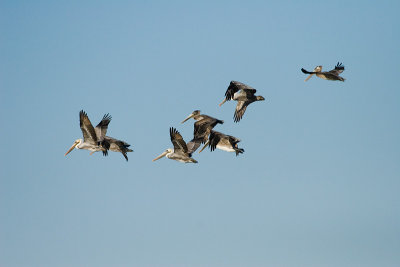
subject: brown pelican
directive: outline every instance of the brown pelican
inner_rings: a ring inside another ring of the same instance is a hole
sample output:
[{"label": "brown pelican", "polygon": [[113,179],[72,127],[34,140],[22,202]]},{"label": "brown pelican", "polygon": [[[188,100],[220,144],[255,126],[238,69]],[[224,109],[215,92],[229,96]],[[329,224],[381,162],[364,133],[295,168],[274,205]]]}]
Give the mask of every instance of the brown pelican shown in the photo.
[{"label": "brown pelican", "polygon": [[194,124],[194,136],[193,138],[187,145],[189,153],[192,153],[196,151],[201,144],[206,142],[208,139],[208,134],[209,136],[211,130],[218,124],[222,124],[225,122],[207,115],[201,114],[200,115],[200,110],[195,110],[184,120],[180,123],[183,123],[192,118],[197,121]]},{"label": "brown pelican", "polygon": [[218,105],[220,106],[226,102],[226,101],[235,100],[237,101],[237,104],[234,115],[234,121],[238,123],[243,116],[245,112],[248,105],[256,101],[262,101],[266,99],[261,96],[255,96],[256,91],[257,90],[243,83],[236,81],[231,81],[229,86],[225,94],[225,99]]},{"label": "brown pelican", "polygon": [[238,147],[237,142],[238,144],[241,140],[235,137],[228,135],[212,130],[210,134],[209,139],[203,147],[199,152],[200,153],[208,146],[210,147],[211,151],[213,151],[217,148],[226,151],[231,152],[235,152],[236,156],[244,152],[244,149]]},{"label": "brown pelican", "polygon": [[99,124],[94,128],[91,123],[85,111],[81,110],[79,114],[80,120],[80,127],[83,134],[83,139],[77,139],[67,152],[66,151],[65,156],[71,152],[74,148],[90,150],[92,156],[93,152],[102,151],[104,156],[108,155],[108,150],[122,153],[126,160],[129,160],[125,152],[130,152],[134,151],[128,148],[130,145],[123,141],[118,140],[111,137],[106,136],[107,129],[109,124],[111,120],[111,116],[109,114],[105,114]]},{"label": "brown pelican", "polygon": [[188,152],[188,150],[187,146],[185,142],[180,134],[175,128],[171,127],[170,130],[170,134],[171,142],[173,143],[174,149],[169,148],[160,155],[151,161],[155,161],[165,156],[166,157],[180,162],[189,163],[197,163],[196,159],[191,158],[191,153]]},{"label": "brown pelican", "polygon": [[[119,152],[122,153],[122,154],[126,160],[127,161],[128,161],[127,152],[133,152],[133,150],[128,148],[131,145],[121,140],[116,139],[111,137],[105,136],[104,139],[104,146],[108,149],[115,152]],[[95,152],[90,152],[93,153]]]},{"label": "brown pelican", "polygon": [[334,80],[345,81],[345,78],[339,76],[344,70],[345,69],[343,65],[341,65],[343,64],[338,62],[334,69],[327,72],[322,72],[322,66],[318,66],[311,72],[308,71],[303,68],[302,67],[301,71],[306,74],[311,74],[304,80],[306,81],[310,79],[314,74],[318,77],[327,80]]}]

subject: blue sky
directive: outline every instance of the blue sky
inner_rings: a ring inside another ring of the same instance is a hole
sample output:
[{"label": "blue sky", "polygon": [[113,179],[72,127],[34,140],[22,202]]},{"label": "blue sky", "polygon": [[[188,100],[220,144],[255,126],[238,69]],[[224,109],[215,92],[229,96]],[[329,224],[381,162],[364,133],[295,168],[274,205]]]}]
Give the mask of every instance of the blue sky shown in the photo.
[{"label": "blue sky", "polygon": [[[333,4],[321,1],[228,1],[192,3],[181,1],[160,2],[156,1],[0,1],[0,109],[3,126],[0,177],[0,266],[399,266],[400,262],[400,145],[398,69],[400,40],[397,1],[337,1]],[[193,154],[200,164],[184,164],[167,159],[151,162],[153,158],[172,145],[169,139],[169,127],[176,127],[187,142],[192,138],[193,122],[179,123],[195,109],[225,121],[216,130],[239,137],[245,153],[239,156],[218,150]],[[86,111],[94,125],[107,113],[113,116],[107,135],[127,141],[134,149],[127,163],[120,154],[112,153],[107,157],[78,150],[64,157],[64,153],[81,134],[78,115],[81,108]],[[240,124],[233,122],[234,102],[218,107],[231,80],[238,80],[253,86],[267,101],[251,104]],[[318,64],[330,70],[339,61],[345,65],[345,83],[327,81],[314,77],[306,83],[301,68],[312,69]]]}]

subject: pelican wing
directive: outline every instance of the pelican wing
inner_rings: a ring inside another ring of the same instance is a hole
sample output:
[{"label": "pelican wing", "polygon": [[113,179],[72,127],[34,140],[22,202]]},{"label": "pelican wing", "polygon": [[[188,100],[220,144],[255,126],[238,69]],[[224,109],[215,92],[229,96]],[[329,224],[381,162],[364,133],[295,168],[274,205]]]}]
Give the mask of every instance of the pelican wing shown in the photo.
[{"label": "pelican wing", "polygon": [[256,89],[252,89],[248,88],[247,89],[243,89],[243,91],[246,95],[247,98],[251,98],[254,97],[255,93],[256,93]]},{"label": "pelican wing", "polygon": [[231,81],[229,86],[225,94],[226,100],[227,101],[233,99],[234,94],[240,90],[247,89],[249,89],[256,90],[250,86],[247,85],[243,83],[236,81]]},{"label": "pelican wing", "polygon": [[233,146],[231,147],[235,147],[235,145],[241,141],[241,140],[233,136],[228,135],[227,138],[228,136],[229,143]]},{"label": "pelican wing", "polygon": [[97,144],[97,138],[96,133],[85,111],[81,110],[79,114],[80,118],[80,127],[83,134],[84,140],[84,142],[92,143],[93,144]]},{"label": "pelican wing", "polygon": [[242,141],[241,140],[241,139],[231,136],[230,139],[234,144],[236,144]]},{"label": "pelican wing", "polygon": [[124,157],[126,160],[127,161],[128,161],[128,157],[126,152],[127,151],[123,150],[121,152]]},{"label": "pelican wing", "polygon": [[243,116],[245,112],[247,107],[250,103],[249,101],[238,101],[235,111],[234,116],[234,122],[239,122]]},{"label": "pelican wing", "polygon": [[127,148],[129,145],[124,142],[120,140],[116,140],[115,138],[114,144],[118,147],[119,153],[120,151],[126,160],[127,162],[128,160],[127,154],[126,152],[131,150],[127,149]]},{"label": "pelican wing", "polygon": [[321,72],[322,68],[322,66],[316,66],[312,72],[308,71],[303,68],[300,70],[305,74],[309,74],[309,76],[304,80],[307,81],[313,76],[313,74],[319,73],[317,72]]},{"label": "pelican wing", "polygon": [[108,155],[108,150],[109,150],[111,145],[109,141],[109,140],[104,139],[101,143],[101,146],[105,149],[103,150],[102,151],[103,155],[106,156]]},{"label": "pelican wing", "polygon": [[309,74],[309,76],[304,80],[307,81],[313,76],[314,73],[315,75],[315,72],[310,72],[306,70],[303,68],[300,70],[305,74]]},{"label": "pelican wing", "polygon": [[108,113],[104,115],[102,119],[99,123],[95,128],[95,132],[98,139],[98,140],[96,141],[101,142],[103,141],[107,131],[108,127],[109,124],[112,118]]},{"label": "pelican wing", "polygon": [[192,140],[188,143],[188,147],[189,153],[193,153],[201,144],[206,142],[211,131],[218,123],[223,125],[224,121],[207,116],[207,118],[201,120],[196,122],[194,125],[194,136]]},{"label": "pelican wing", "polygon": [[187,143],[188,153],[193,153],[199,148],[202,143],[206,142],[209,134],[211,130],[215,125],[212,124],[218,120],[214,119],[204,119],[194,123],[194,136],[192,140],[191,141]]},{"label": "pelican wing", "polygon": [[310,72],[306,70],[303,68],[300,70],[305,74],[313,74],[316,72]]},{"label": "pelican wing", "polygon": [[131,152],[134,150],[129,149],[130,144],[127,143],[121,140],[120,140],[107,136],[106,135],[103,142],[109,143],[110,145],[108,149],[109,149],[116,152],[121,152],[125,159],[128,161],[127,152]]},{"label": "pelican wing", "polygon": [[338,62],[334,69],[329,71],[329,73],[333,74],[337,76],[343,72],[345,68],[343,67],[345,66],[341,65],[343,64]]},{"label": "pelican wing", "polygon": [[188,153],[191,154],[195,152],[201,145],[204,141],[204,139],[203,138],[199,138],[197,139],[195,138],[193,139],[189,142],[187,143]]},{"label": "pelican wing", "polygon": [[194,139],[198,139],[203,138],[209,134],[209,132],[213,127],[213,121],[211,120],[204,120],[204,119],[194,123]]},{"label": "pelican wing", "polygon": [[187,145],[186,144],[181,135],[175,128],[171,127],[170,130],[170,135],[171,141],[173,144],[175,153],[176,152],[180,152],[187,153],[188,151]]},{"label": "pelican wing", "polygon": [[210,142],[209,147],[210,145],[210,150],[213,151],[215,150],[217,146],[221,139],[221,133],[215,132],[216,131],[211,131],[209,138]]}]

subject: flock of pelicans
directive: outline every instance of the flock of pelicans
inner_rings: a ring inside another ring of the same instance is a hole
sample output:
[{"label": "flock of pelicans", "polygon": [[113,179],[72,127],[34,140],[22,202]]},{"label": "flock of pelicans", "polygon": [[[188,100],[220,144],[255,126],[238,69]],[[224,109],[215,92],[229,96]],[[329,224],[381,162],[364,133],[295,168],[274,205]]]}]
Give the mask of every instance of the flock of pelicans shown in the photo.
[{"label": "flock of pelicans", "polygon": [[[199,152],[200,154],[208,145],[213,152],[216,148],[230,152],[235,152],[236,156],[245,151],[237,145],[240,141],[238,138],[212,130],[218,124],[223,124],[224,121],[202,114],[201,115],[199,110],[194,110],[181,124],[192,118],[196,121],[194,124],[194,137],[190,142],[186,143],[179,132],[173,127],[170,128],[170,138],[174,148],[169,148],[153,160],[154,161],[164,157],[186,163],[198,163],[192,157],[192,153],[196,151],[203,143],[203,147]],[[127,152],[132,152],[133,150],[129,149],[129,144],[123,141],[107,136],[106,135],[107,129],[111,119],[110,114],[105,114],[97,126],[94,128],[85,111],[81,110],[79,114],[80,122],[80,127],[83,134],[83,140],[78,138],[65,154],[65,156],[71,152],[74,148],[90,150],[92,154],[101,150],[104,156],[108,155],[109,150],[122,153],[122,154],[128,162]],[[242,118],[246,110],[248,105],[256,101],[264,101],[264,97],[255,95],[256,89],[237,81],[231,81],[229,86],[226,91],[224,100],[218,105],[220,106],[227,101],[234,100],[238,102],[233,116],[235,122],[239,122]],[[327,72],[322,72],[322,66],[318,66],[311,72],[301,68],[302,73],[309,74],[305,81],[309,80],[313,75],[326,80],[332,80],[345,81],[340,75],[344,70],[344,66],[338,62],[334,69]]]}]

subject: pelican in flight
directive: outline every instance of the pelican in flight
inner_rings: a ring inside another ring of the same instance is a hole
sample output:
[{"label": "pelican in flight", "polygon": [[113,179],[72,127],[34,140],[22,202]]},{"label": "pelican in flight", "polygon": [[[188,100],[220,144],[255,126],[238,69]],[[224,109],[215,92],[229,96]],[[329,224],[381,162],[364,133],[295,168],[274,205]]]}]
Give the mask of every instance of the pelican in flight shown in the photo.
[{"label": "pelican in flight", "polygon": [[344,70],[345,69],[343,65],[341,65],[343,64],[338,62],[334,69],[327,72],[322,72],[322,66],[318,66],[311,72],[308,71],[303,68],[300,70],[304,73],[310,75],[304,80],[306,81],[310,79],[314,74],[318,77],[327,80],[334,80],[345,81],[345,78],[339,76]]},{"label": "pelican in flight", "polygon": [[128,161],[127,152],[133,152],[133,150],[128,148],[131,147],[129,146],[131,145],[121,140],[116,139],[111,137],[105,136],[104,141],[104,142],[108,149],[114,152],[118,152],[122,153],[122,154],[126,160],[127,161]]},{"label": "pelican in flight", "polygon": [[71,152],[74,148],[90,150],[91,151],[90,155],[98,151],[102,151],[104,156],[108,156],[108,150],[117,152],[121,152],[128,162],[127,152],[131,152],[134,151],[128,148],[130,145],[123,141],[118,140],[112,137],[106,136],[107,129],[112,117],[108,114],[105,114],[99,124],[94,128],[89,119],[85,111],[81,110],[79,114],[80,120],[80,127],[83,134],[83,139],[77,139],[74,143],[65,154],[65,156]]},{"label": "pelican in flight", "polygon": [[205,144],[201,150],[198,152],[200,153],[208,146],[209,146],[211,151],[213,151],[217,148],[228,152],[235,152],[237,157],[240,153],[244,153],[244,149],[238,147],[237,142],[238,144],[241,140],[235,137],[228,135],[212,130],[210,134],[209,139]]},{"label": "pelican in flight", "polygon": [[188,149],[186,144],[181,135],[175,128],[171,127],[170,130],[170,135],[171,141],[174,147],[174,149],[169,148],[160,155],[152,160],[153,162],[163,157],[166,157],[180,162],[189,163],[197,163],[196,159],[191,158],[191,153],[188,152]]},{"label": "pelican in flight", "polygon": [[266,99],[261,96],[255,96],[256,91],[257,90],[243,83],[236,81],[231,81],[229,86],[225,94],[225,99],[218,105],[220,106],[226,102],[226,101],[235,100],[237,101],[237,103],[234,115],[234,122],[239,122],[243,116],[245,112],[248,105],[256,101],[263,101]]},{"label": "pelican in flight", "polygon": [[201,114],[200,115],[200,110],[195,110],[185,119],[180,123],[183,123],[192,118],[197,121],[194,124],[194,136],[193,138],[187,145],[189,153],[193,153],[194,152],[198,149],[201,144],[206,142],[211,131],[217,124],[222,124],[225,122],[207,115]]}]

